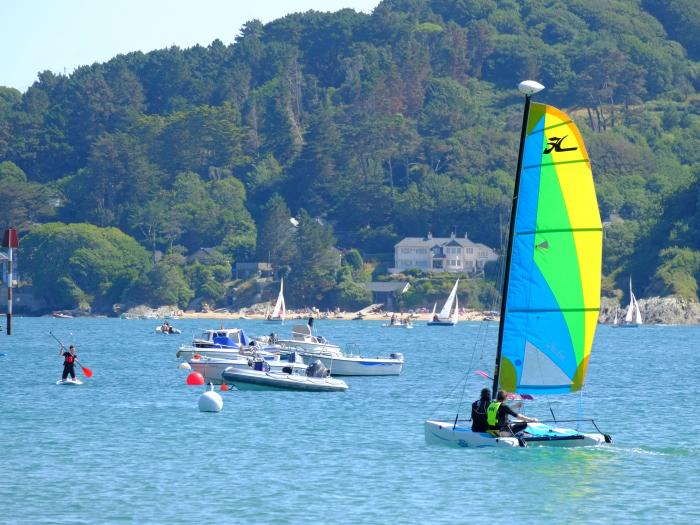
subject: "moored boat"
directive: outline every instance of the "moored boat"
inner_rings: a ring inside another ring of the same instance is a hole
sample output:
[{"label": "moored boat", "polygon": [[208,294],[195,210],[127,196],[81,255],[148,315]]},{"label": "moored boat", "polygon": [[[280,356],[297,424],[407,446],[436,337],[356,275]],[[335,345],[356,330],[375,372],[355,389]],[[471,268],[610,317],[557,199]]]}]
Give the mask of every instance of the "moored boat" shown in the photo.
[{"label": "moored boat", "polygon": [[[278,354],[257,353],[253,356],[240,355],[232,358],[219,358],[202,356],[198,354],[188,361],[191,369],[203,375],[205,382],[211,382],[218,384],[222,382],[222,373],[227,369],[231,367],[241,369],[255,369],[257,362],[261,370],[266,367],[270,372],[301,373],[305,373],[307,366],[299,354],[293,353],[283,357]],[[262,367],[263,361],[268,366]]]},{"label": "moored boat", "polygon": [[344,381],[324,375],[320,377],[313,375],[312,367],[307,368],[307,374],[275,372],[262,370],[241,369],[231,367],[222,372],[222,378],[227,384],[231,384],[240,390],[292,390],[312,392],[334,392],[347,390],[348,386]]},{"label": "moored boat", "polygon": [[455,326],[458,322],[459,310],[459,306],[457,294],[459,279],[457,279],[440,312],[436,314],[434,306],[430,321],[426,324],[429,326]]}]

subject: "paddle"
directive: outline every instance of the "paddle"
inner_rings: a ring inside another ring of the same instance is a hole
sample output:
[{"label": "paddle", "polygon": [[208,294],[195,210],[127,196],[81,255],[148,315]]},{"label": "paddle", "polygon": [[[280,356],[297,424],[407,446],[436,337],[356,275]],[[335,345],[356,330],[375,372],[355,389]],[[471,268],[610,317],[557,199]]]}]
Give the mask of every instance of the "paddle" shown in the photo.
[{"label": "paddle", "polygon": [[[76,359],[75,361],[79,366],[84,374],[87,378],[92,378],[93,374],[92,370],[84,366]],[[62,349],[65,349],[65,345],[50,331],[49,334],[58,342]]]}]

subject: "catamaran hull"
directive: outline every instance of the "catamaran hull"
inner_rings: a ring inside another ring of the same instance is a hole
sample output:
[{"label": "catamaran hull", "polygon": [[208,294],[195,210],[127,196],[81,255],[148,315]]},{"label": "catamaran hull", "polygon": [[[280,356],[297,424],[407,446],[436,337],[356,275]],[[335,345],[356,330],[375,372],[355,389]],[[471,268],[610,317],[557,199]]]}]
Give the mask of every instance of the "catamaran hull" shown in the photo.
[{"label": "catamaran hull", "polygon": [[431,321],[426,324],[429,326],[455,326],[456,324],[455,322],[451,321]]},{"label": "catamaran hull", "polygon": [[610,437],[600,433],[581,433],[571,429],[550,427],[538,423],[527,428],[536,435],[527,435],[521,438],[513,437],[494,437],[487,433],[472,432],[470,428],[461,426],[455,426],[453,421],[443,421],[427,420],[425,424],[425,443],[460,447],[464,448],[532,446],[565,447],[583,447],[598,446],[611,442]]},{"label": "catamaran hull", "polygon": [[486,433],[472,432],[470,428],[455,426],[453,421],[445,421],[427,420],[424,426],[426,444],[468,448],[499,447],[518,447],[525,446],[524,443],[513,437],[495,437]]}]

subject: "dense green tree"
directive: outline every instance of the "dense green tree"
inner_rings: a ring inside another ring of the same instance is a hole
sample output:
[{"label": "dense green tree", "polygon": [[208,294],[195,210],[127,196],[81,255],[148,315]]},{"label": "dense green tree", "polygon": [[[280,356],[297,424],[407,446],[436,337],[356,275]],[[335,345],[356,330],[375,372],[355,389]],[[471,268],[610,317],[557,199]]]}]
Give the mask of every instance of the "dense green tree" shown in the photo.
[{"label": "dense green tree", "polygon": [[23,270],[31,281],[37,294],[44,298],[51,308],[74,308],[110,310],[113,303],[123,302],[125,292],[149,267],[148,253],[133,239],[115,228],[101,228],[88,224],[47,223],[34,228],[22,241]]}]

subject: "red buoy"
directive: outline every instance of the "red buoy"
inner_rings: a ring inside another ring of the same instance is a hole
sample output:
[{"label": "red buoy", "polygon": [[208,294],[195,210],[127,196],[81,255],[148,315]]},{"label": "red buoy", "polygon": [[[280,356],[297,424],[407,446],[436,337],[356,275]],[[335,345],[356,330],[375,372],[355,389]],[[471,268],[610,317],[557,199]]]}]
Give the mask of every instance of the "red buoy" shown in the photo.
[{"label": "red buoy", "polygon": [[227,384],[223,383],[220,386],[220,390],[223,391],[227,391],[229,390],[229,386]]},{"label": "red buoy", "polygon": [[193,371],[188,375],[186,380],[186,384],[191,386],[194,385],[204,385],[205,381],[204,382],[204,377],[198,372]]}]

